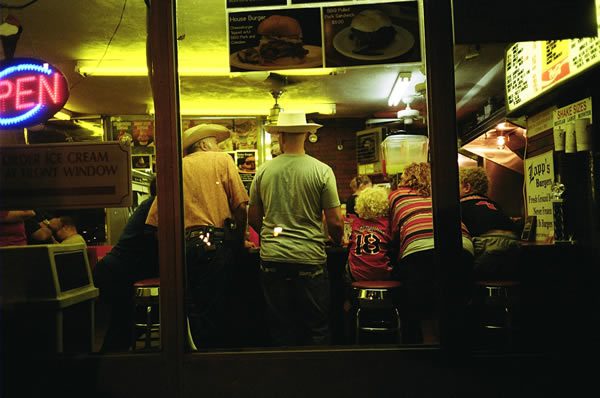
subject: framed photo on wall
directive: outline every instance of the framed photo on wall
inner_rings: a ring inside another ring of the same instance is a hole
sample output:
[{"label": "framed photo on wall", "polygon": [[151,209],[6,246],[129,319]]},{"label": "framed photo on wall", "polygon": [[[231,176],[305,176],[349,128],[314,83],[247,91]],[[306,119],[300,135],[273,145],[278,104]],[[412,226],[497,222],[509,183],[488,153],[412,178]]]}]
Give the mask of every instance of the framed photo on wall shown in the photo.
[{"label": "framed photo on wall", "polygon": [[150,155],[133,155],[131,156],[132,162],[132,168],[135,169],[151,169],[152,167],[152,156]]}]

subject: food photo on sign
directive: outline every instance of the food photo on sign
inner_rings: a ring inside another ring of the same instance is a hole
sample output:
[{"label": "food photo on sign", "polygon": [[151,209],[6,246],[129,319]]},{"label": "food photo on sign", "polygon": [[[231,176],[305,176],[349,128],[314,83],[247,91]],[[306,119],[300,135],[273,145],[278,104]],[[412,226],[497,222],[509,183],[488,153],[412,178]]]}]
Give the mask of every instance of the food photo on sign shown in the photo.
[{"label": "food photo on sign", "polygon": [[303,9],[267,10],[258,12],[238,12],[229,14],[229,29],[230,67],[231,71],[257,71],[285,69],[323,67],[320,9],[316,8],[302,8]]},{"label": "food photo on sign", "polygon": [[397,63],[404,63],[421,62],[421,56],[418,9],[418,4],[415,0],[410,2],[326,7],[323,10],[323,21],[325,52],[325,67]]}]

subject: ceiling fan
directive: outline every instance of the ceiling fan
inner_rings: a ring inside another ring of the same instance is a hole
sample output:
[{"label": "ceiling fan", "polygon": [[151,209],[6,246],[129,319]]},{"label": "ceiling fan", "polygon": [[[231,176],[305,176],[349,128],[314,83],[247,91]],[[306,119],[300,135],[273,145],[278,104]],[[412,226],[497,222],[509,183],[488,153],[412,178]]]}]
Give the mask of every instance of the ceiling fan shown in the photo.
[{"label": "ceiling fan", "polygon": [[412,124],[416,120],[424,120],[424,119],[419,110],[411,108],[410,105],[415,99],[424,97],[426,89],[426,85],[424,82],[416,85],[415,88],[415,94],[402,98],[402,102],[406,104],[405,108],[397,112],[397,118],[402,121],[405,125]]}]

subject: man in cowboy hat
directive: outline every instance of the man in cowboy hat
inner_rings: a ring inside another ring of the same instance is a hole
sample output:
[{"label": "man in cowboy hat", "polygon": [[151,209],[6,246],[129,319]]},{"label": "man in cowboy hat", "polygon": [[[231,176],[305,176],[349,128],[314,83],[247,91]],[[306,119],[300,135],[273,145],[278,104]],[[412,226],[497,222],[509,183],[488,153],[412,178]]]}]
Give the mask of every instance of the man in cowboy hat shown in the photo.
[{"label": "man in cowboy hat", "polygon": [[321,345],[330,343],[328,311],[329,307],[329,284],[327,274],[325,245],[327,239],[323,223],[324,212],[329,234],[334,243],[341,244],[343,224],[335,177],[331,167],[306,154],[304,148],[304,142],[309,133],[313,133],[322,125],[306,122],[305,113],[281,112],[276,123],[265,126],[268,133],[277,134],[283,153],[259,168],[251,185],[248,217],[250,224],[256,231],[260,231],[261,281],[267,305],[269,323],[272,341],[276,345]]},{"label": "man in cowboy hat", "polygon": [[[249,198],[238,173],[237,167],[229,154],[220,151],[218,144],[230,137],[230,132],[226,127],[216,124],[200,124],[183,132],[183,145],[184,157],[182,161],[184,220],[186,231],[186,254],[188,301],[188,316],[193,338],[200,347],[223,347],[230,344],[227,337],[228,325],[227,290],[230,286],[235,251],[243,246],[244,237],[247,221],[246,206]],[[146,223],[154,226],[158,226],[157,211],[157,198],[151,207]]]}]

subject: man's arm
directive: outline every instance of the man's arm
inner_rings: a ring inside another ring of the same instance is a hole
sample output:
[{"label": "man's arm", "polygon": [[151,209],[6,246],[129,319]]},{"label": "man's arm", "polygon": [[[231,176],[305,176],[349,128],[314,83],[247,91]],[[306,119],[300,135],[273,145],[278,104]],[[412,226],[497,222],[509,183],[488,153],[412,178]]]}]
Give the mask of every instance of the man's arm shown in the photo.
[{"label": "man's arm", "polygon": [[240,242],[244,242],[246,228],[247,224],[247,202],[242,202],[233,212],[233,216],[235,220],[236,224],[236,228],[235,233]]},{"label": "man's arm", "polygon": [[337,245],[341,245],[343,236],[344,225],[341,210],[339,206],[332,208],[324,209],[325,217],[329,236],[331,237],[333,243]]},{"label": "man's arm", "polygon": [[264,210],[262,205],[250,205],[248,209],[248,221],[250,225],[259,235],[262,228],[262,224],[264,215]]},{"label": "man's arm", "polygon": [[15,223],[23,221],[34,216],[35,216],[35,211],[31,210],[11,210],[4,212],[3,211],[0,217],[0,222],[9,223]]},{"label": "man's arm", "polygon": [[36,241],[39,242],[46,242],[52,240],[55,244],[56,240],[54,239],[52,231],[44,224],[41,222],[38,224],[39,228],[31,234],[31,238]]}]

